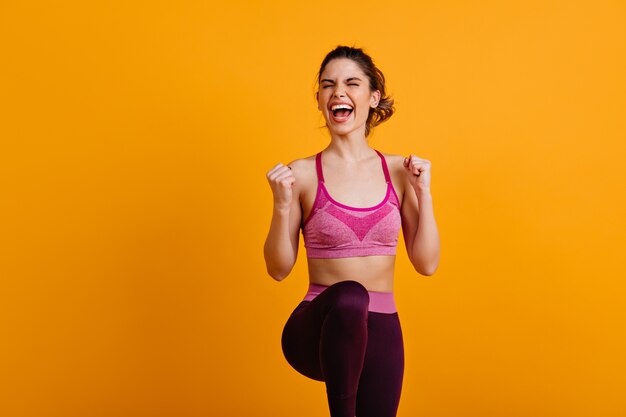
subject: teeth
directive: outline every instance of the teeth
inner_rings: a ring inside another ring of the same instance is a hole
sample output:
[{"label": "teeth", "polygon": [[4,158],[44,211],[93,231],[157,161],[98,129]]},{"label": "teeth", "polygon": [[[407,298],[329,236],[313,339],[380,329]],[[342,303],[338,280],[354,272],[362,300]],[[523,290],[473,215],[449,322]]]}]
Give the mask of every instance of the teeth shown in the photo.
[{"label": "teeth", "polygon": [[354,109],[350,106],[346,104],[339,104],[331,107],[331,110],[334,111],[340,109],[347,109],[351,110]]}]

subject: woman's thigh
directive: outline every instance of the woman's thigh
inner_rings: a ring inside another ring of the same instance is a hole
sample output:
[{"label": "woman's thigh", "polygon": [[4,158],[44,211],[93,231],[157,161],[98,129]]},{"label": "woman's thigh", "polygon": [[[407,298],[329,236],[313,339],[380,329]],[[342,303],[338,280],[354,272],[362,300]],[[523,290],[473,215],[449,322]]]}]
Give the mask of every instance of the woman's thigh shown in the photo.
[{"label": "woman's thigh", "polygon": [[[320,343],[325,322],[328,318],[328,314],[332,310],[350,309],[359,304],[358,309],[364,308],[366,313],[362,318],[366,320],[367,314],[368,292],[360,283],[353,281],[342,281],[329,287],[311,301],[302,301],[293,311],[284,327],[282,337],[282,346],[285,357],[292,367],[305,376],[320,381],[324,380],[322,368],[320,361]],[[340,336],[332,332],[331,337]],[[325,333],[328,337],[328,327]],[[327,342],[334,339],[326,339]]]},{"label": "woman's thigh", "polygon": [[302,301],[293,311],[284,327],[282,335],[282,348],[285,358],[292,367],[302,374],[308,377],[319,381],[323,381],[323,377],[319,359],[319,343],[321,335],[322,323],[322,314],[311,304],[314,301]]}]

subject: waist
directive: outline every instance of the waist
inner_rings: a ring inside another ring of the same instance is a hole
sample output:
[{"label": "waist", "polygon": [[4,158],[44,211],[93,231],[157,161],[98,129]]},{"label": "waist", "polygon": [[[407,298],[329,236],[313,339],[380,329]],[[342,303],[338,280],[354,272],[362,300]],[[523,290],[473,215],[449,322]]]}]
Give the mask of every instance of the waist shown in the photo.
[{"label": "waist", "polygon": [[367,289],[379,292],[389,292],[393,291],[395,256],[368,256],[366,257],[358,257],[327,259],[322,259],[308,258],[307,262],[309,277],[309,282],[321,285],[329,286],[341,281],[350,280],[356,280],[366,287]]},{"label": "waist", "polygon": [[[371,312],[390,314],[397,312],[394,295],[393,292],[388,292],[368,291],[369,297],[369,305],[368,310]],[[303,301],[311,301],[329,287],[327,286],[317,284],[309,283],[309,287]]]}]

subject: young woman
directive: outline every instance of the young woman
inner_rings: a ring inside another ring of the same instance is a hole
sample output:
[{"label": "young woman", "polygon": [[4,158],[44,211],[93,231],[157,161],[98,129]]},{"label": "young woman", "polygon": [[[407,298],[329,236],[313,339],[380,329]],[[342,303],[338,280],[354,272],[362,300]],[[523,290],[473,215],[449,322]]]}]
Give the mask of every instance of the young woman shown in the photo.
[{"label": "young woman", "polygon": [[269,232],[263,249],[268,273],[279,282],[289,274],[297,258],[300,228],[303,235],[308,260],[309,290],[287,321],[282,334],[282,347],[286,359],[297,371],[310,378],[325,382],[331,417],[395,417],[401,393],[404,364],[402,333],[393,295],[394,264],[399,231],[402,227],[408,255],[416,271],[423,275],[433,275],[438,266],[440,246],[430,190],[430,162],[414,155],[404,156],[383,154],[369,146],[367,138],[373,128],[393,115],[393,100],[385,94],[385,77],[362,49],[339,46],[324,58],[318,74],[317,102],[331,137],[330,144],[316,155],[294,161],[286,166],[280,162],[266,174],[273,194],[274,208]]}]

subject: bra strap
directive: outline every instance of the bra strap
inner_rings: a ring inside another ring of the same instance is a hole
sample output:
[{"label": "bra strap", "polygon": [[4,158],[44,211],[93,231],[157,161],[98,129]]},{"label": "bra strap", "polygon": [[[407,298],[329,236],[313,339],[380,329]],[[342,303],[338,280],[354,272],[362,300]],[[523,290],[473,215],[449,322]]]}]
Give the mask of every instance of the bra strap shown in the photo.
[{"label": "bra strap", "polygon": [[375,150],[381,159],[382,166],[384,173],[386,182],[391,184],[391,180],[386,161],[383,155],[377,150]]},{"label": "bra strap", "polygon": [[[324,178],[322,168],[321,157],[322,151],[316,154],[316,167],[318,182],[324,182]],[[377,150],[375,150],[381,159],[381,162],[384,173],[385,179],[387,183],[391,183],[391,180],[386,161],[383,155]]]},{"label": "bra strap", "polygon": [[318,182],[324,182],[324,178],[322,170],[321,157],[321,152],[322,154],[321,150],[316,156],[316,168],[318,180]]}]

